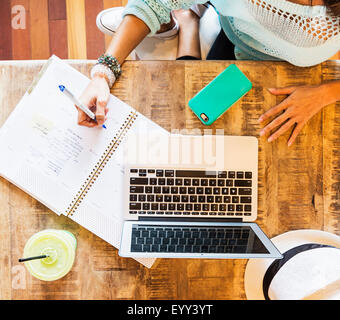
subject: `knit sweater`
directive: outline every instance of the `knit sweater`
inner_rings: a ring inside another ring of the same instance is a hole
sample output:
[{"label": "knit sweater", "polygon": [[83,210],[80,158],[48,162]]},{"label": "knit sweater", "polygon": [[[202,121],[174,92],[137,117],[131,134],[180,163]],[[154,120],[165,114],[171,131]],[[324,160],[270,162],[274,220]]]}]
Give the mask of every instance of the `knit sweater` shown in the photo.
[{"label": "knit sweater", "polygon": [[[222,28],[230,40],[235,46],[235,55],[238,60],[280,60],[287,61],[297,66],[310,66],[318,64],[328,59],[340,50],[340,18],[330,16],[325,6],[305,6],[282,0],[211,0],[219,16]],[[188,9],[194,4],[205,3],[207,0],[129,0],[123,15],[132,14],[143,20],[151,30],[150,36],[159,30],[161,24],[170,22],[170,11],[181,8]]]}]

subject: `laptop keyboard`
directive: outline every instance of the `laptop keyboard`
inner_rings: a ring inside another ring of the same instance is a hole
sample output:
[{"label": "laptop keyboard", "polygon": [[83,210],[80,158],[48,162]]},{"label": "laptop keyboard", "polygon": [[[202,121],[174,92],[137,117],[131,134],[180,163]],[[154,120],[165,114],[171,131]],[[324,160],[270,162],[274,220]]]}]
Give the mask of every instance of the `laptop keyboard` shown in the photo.
[{"label": "laptop keyboard", "polygon": [[242,171],[221,171],[187,170],[149,169],[131,168],[129,174],[129,214],[133,215],[194,216],[238,217],[251,216],[252,212],[252,201],[254,181],[252,172]]},{"label": "laptop keyboard", "polygon": [[133,225],[132,229],[131,244],[131,252],[140,252],[183,253],[246,253],[247,249],[250,232],[249,228],[227,226],[229,227],[199,227],[177,226],[165,225],[161,226]]}]

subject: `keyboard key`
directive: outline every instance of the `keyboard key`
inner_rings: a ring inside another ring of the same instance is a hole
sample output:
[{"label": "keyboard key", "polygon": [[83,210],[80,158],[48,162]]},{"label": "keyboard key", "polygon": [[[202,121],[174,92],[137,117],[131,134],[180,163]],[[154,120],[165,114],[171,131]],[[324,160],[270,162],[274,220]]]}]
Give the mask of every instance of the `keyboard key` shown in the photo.
[{"label": "keyboard key", "polygon": [[203,194],[204,192],[204,188],[200,187],[197,187],[196,189],[196,193],[199,194]]},{"label": "keyboard key", "polygon": [[237,172],[237,173],[236,177],[237,175],[237,179],[243,179],[244,177],[244,172]]},{"label": "keyboard key", "polygon": [[250,197],[241,197],[241,203],[251,203],[252,202],[252,198]]},{"label": "keyboard key", "polygon": [[180,187],[180,194],[187,194],[187,188],[185,187]]},{"label": "keyboard key", "polygon": [[208,179],[202,179],[201,182],[201,186],[208,186]]},{"label": "keyboard key", "polygon": [[238,212],[242,212],[243,210],[243,205],[236,205],[236,211]]},{"label": "keyboard key", "polygon": [[229,193],[229,188],[222,188],[222,194],[224,195],[228,195]]},{"label": "keyboard key", "polygon": [[156,211],[159,209],[158,204],[159,203],[152,203],[151,206],[151,210]]},{"label": "keyboard key", "polygon": [[183,185],[183,180],[181,179],[175,179],[175,183],[178,187],[179,186]]},{"label": "keyboard key", "polygon": [[228,178],[230,179],[234,179],[235,177],[235,172],[233,171],[229,171],[228,174]]},{"label": "keyboard key", "polygon": [[197,201],[197,196],[190,196],[190,202],[192,203],[196,203]]},{"label": "keyboard key", "polygon": [[166,180],[163,178],[159,178],[158,181],[158,185],[162,185],[161,186],[165,185]]},{"label": "keyboard key", "polygon": [[148,173],[153,174],[155,173],[155,170],[153,169],[148,169]]},{"label": "keyboard key", "polygon": [[150,210],[151,205],[149,204],[151,203],[143,203],[143,207],[142,205],[144,211],[146,211]]},{"label": "keyboard key", "polygon": [[166,184],[169,186],[173,186],[175,182],[174,179],[170,178],[169,177],[166,181]]},{"label": "keyboard key", "polygon": [[132,202],[136,202],[138,197],[136,194],[131,194],[130,197],[130,201]]},{"label": "keyboard key", "polygon": [[140,186],[131,186],[130,189],[130,193],[144,193],[144,187]]},{"label": "keyboard key", "polygon": [[195,194],[195,188],[193,187],[189,187],[188,190],[188,194]]},{"label": "keyboard key", "polygon": [[216,172],[211,172],[203,170],[199,171],[189,170],[176,170],[176,177],[193,177],[197,178],[202,177],[216,177]]},{"label": "keyboard key", "polygon": [[212,188],[205,188],[205,193],[206,195],[211,194],[212,194]]},{"label": "keyboard key", "polygon": [[214,179],[210,179],[209,182],[209,186],[216,186],[217,185],[217,181]]},{"label": "keyboard key", "polygon": [[219,188],[213,188],[213,194],[215,195],[219,195],[221,193],[221,189]]},{"label": "keyboard key", "polygon": [[222,203],[222,196],[215,196],[215,203]]},{"label": "keyboard key", "polygon": [[184,185],[187,186],[191,186],[191,179],[184,179]]},{"label": "keyboard key", "polygon": [[178,203],[176,207],[176,210],[179,211],[184,211],[184,204],[180,203]]},{"label": "keyboard key", "polygon": [[157,185],[157,178],[150,178],[150,185]]},{"label": "keyboard key", "polygon": [[138,173],[138,169],[130,169],[130,173]]},{"label": "keyboard key", "polygon": [[224,201],[223,199],[224,203],[230,203],[231,201],[231,197],[229,196],[224,196]]},{"label": "keyboard key", "polygon": [[202,203],[206,202],[206,197],[204,196],[198,196],[198,202]]},{"label": "keyboard key", "polygon": [[229,213],[231,211],[235,211],[235,205],[231,204],[230,205],[229,203],[228,208]]},{"label": "keyboard key", "polygon": [[190,203],[189,203],[185,205],[185,210],[188,211],[192,211],[193,209],[193,205]]},{"label": "keyboard key", "polygon": [[199,186],[199,179],[193,179],[192,181],[192,185],[195,186]]},{"label": "keyboard key", "polygon": [[130,178],[130,185],[147,185],[149,181],[148,180],[150,179],[146,178]]},{"label": "keyboard key", "polygon": [[186,195],[182,195],[181,198],[181,202],[185,202],[183,203],[189,202],[189,197]]},{"label": "keyboard key", "polygon": [[240,202],[240,197],[236,196],[233,196],[232,199],[232,203],[235,203],[233,204],[238,203]]},{"label": "keyboard key", "polygon": [[156,176],[159,177],[163,177],[164,173],[164,171],[162,170],[156,170]]},{"label": "keyboard key", "polygon": [[201,204],[194,204],[194,211],[201,211]]},{"label": "keyboard key", "polygon": [[129,205],[130,210],[141,210],[141,203],[130,203],[130,207]]},{"label": "keyboard key", "polygon": [[218,178],[227,178],[227,172],[223,171],[218,173]]},{"label": "keyboard key", "polygon": [[246,212],[251,212],[252,210],[252,209],[251,205],[246,205],[245,204],[244,209]]},{"label": "keyboard key", "polygon": [[226,180],[225,182],[227,187],[232,187],[233,185],[233,180]]},{"label": "keyboard key", "polygon": [[150,186],[145,186],[145,193],[149,194],[152,193],[153,188]]},{"label": "keyboard key", "polygon": [[152,194],[153,195],[147,195],[147,201],[150,202],[154,202],[155,198],[156,197]]},{"label": "keyboard key", "polygon": [[218,182],[218,186],[222,187],[225,186],[225,180],[219,179]]},{"label": "keyboard key", "polygon": [[162,193],[165,194],[169,194],[170,192],[170,188],[168,187],[162,187]]},{"label": "keyboard key", "polygon": [[252,185],[252,180],[235,180],[235,186],[238,187],[251,187]]},{"label": "keyboard key", "polygon": [[214,196],[207,196],[207,202],[210,203],[214,203]]},{"label": "keyboard key", "polygon": [[172,197],[169,195],[165,195],[164,198],[164,202],[171,202],[172,201]]},{"label": "keyboard key", "polygon": [[238,190],[238,194],[241,195],[251,195],[252,193],[252,189],[250,188],[239,188]]},{"label": "keyboard key", "polygon": [[156,186],[158,187],[156,187],[155,185],[154,189],[154,193],[159,194],[160,194],[162,190],[161,187]]},{"label": "keyboard key", "polygon": [[245,174],[245,178],[248,179],[252,179],[252,172],[246,172]]},{"label": "keyboard key", "polygon": [[230,195],[237,195],[237,188],[230,188]]},{"label": "keyboard key", "polygon": [[178,187],[171,187],[170,191],[171,189],[171,194],[178,194],[179,191]]},{"label": "keyboard key", "polygon": [[165,170],[165,177],[174,177],[174,170]]},{"label": "keyboard key", "polygon": [[146,200],[146,195],[142,194],[139,194],[138,197],[138,201],[141,202],[145,202]]},{"label": "keyboard key", "polygon": [[160,194],[156,195],[156,202],[163,202],[163,195],[158,195]]},{"label": "keyboard key", "polygon": [[176,195],[173,195],[173,202],[180,202],[180,196]]},{"label": "keyboard key", "polygon": [[142,252],[143,246],[139,244],[135,244],[137,245],[131,245],[131,251],[134,252]]}]

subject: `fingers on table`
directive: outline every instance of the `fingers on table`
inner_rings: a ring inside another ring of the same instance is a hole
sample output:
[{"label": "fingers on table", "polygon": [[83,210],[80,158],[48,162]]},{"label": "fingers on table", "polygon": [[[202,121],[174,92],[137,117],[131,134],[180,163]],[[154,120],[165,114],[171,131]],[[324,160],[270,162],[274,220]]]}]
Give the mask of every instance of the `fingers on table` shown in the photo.
[{"label": "fingers on table", "polygon": [[304,123],[297,123],[297,124],[292,133],[291,136],[288,141],[288,146],[291,146],[294,142],[296,138],[301,131],[304,126]]}]

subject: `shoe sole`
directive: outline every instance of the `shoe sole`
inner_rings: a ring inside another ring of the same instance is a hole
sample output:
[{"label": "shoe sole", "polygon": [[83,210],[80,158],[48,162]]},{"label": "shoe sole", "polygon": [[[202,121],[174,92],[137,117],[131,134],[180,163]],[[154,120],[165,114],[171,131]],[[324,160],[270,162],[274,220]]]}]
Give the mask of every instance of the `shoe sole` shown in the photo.
[{"label": "shoe sole", "polygon": [[[102,23],[102,17],[106,12],[111,11],[116,9],[114,8],[109,8],[111,9],[107,9],[98,14],[97,18],[96,19],[96,23],[99,30],[105,34],[106,34],[112,37],[115,33],[116,32],[107,27]],[[176,20],[175,20],[177,28],[174,32],[174,33],[169,36],[160,36],[160,34],[156,34],[150,37],[153,38],[154,38],[162,40],[170,40],[176,37],[178,33],[178,24]],[[168,32],[170,31],[165,31]]]}]

